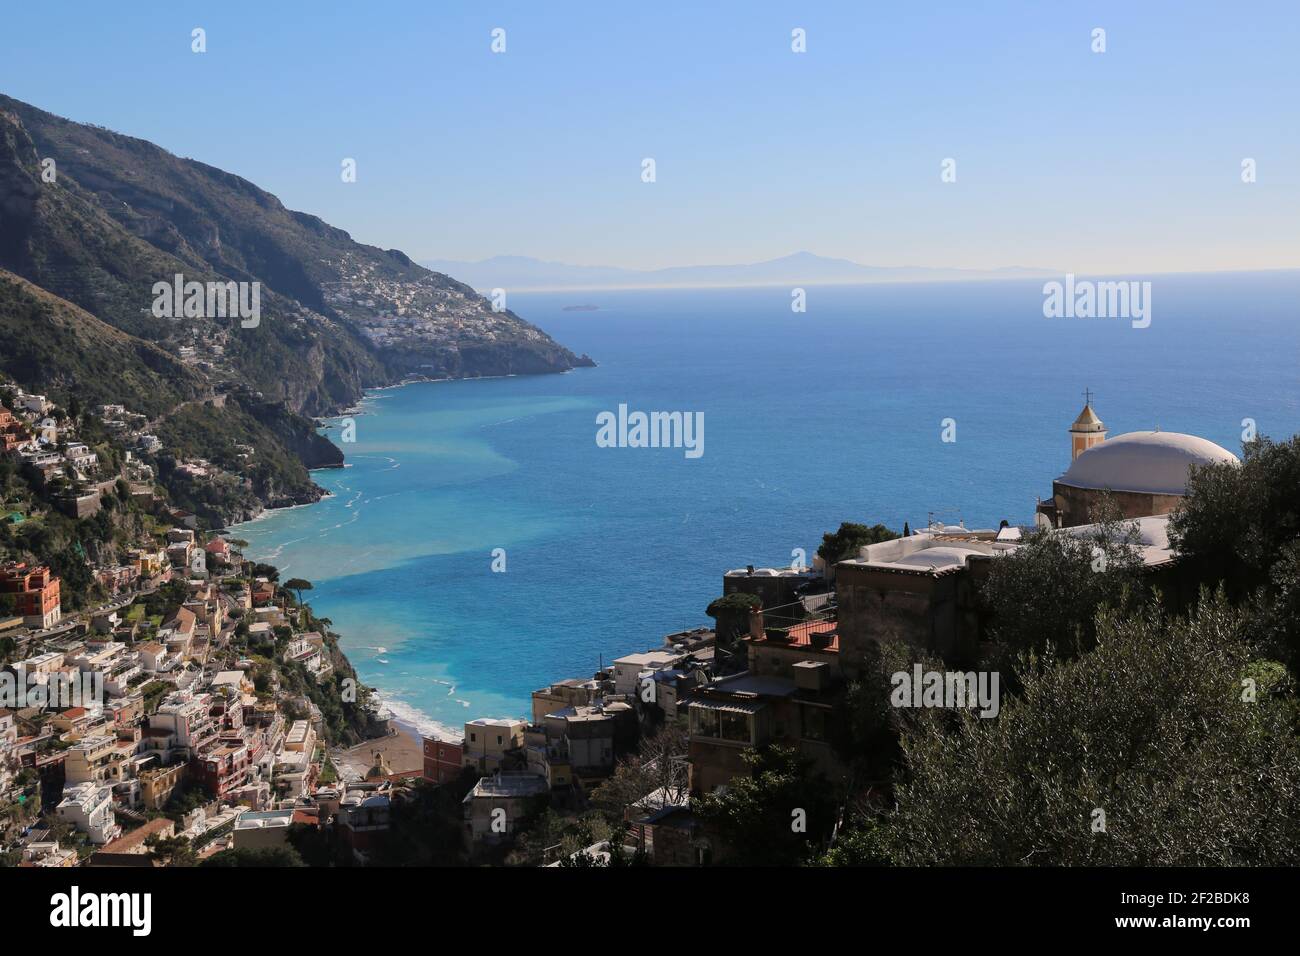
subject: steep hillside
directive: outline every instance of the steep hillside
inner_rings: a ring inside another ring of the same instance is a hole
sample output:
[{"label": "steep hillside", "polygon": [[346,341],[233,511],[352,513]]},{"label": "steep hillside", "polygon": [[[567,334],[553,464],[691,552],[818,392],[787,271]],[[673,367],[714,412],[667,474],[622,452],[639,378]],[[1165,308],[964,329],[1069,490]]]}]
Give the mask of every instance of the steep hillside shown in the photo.
[{"label": "steep hillside", "polygon": [[[217,527],[256,515],[262,508],[316,501],[322,493],[308,473],[308,468],[340,465],[343,457],[333,444],[317,434],[311,420],[289,410],[283,403],[263,401],[247,388],[216,392],[200,374],[154,345],[114,328],[74,305],[6,271],[0,270],[0,375],[31,391],[44,394],[66,408],[75,397],[83,409],[102,404],[119,404],[150,419],[149,427],[165,444],[158,458],[158,476],[174,503],[200,515],[206,525]],[[174,467],[176,461],[203,458],[233,477],[195,481]],[[243,452],[249,447],[257,450],[251,461]]]},{"label": "steep hillside", "polygon": [[[0,251],[0,263],[87,308],[110,323],[153,339],[176,336],[142,313],[151,284],[179,272],[203,282],[212,277],[263,283],[264,318],[254,335],[228,333],[224,354],[237,378],[312,415],[355,402],[363,386],[387,383],[409,376],[446,377],[557,372],[587,363],[511,312],[496,312],[471,287],[415,264],[401,252],[363,245],[316,217],[286,209],[276,197],[241,178],[196,161],[179,158],[146,141],[63,119],[0,95],[0,114],[11,117],[0,147],[0,164],[21,166],[27,175],[0,172],[0,216],[9,197],[19,198]],[[57,189],[39,180],[38,157],[57,161]],[[106,271],[128,286],[119,294],[101,294]],[[80,248],[68,236],[87,236]],[[86,273],[97,277],[88,289]]]},{"label": "steep hillside", "polygon": [[136,411],[154,418],[203,393],[205,385],[201,377],[158,347],[113,328],[83,310],[4,270],[0,274],[0,371],[29,390],[49,394],[63,402],[75,395],[84,405],[120,403]]},{"label": "steep hillside", "polygon": [[131,233],[105,211],[100,196],[83,189],[69,173],[65,161],[57,157],[55,182],[43,181],[40,162],[50,154],[39,149],[15,114],[0,109],[0,265],[79,306],[113,326],[154,343],[176,355],[182,347],[192,349],[210,381],[230,380],[247,385],[312,415],[355,399],[363,385],[383,380],[385,372],[368,347],[350,329],[266,288],[261,293],[262,316],[257,328],[247,329],[231,318],[156,318],[152,313],[154,284],[182,273],[187,281],[207,282],[231,278],[199,263],[183,260]]}]

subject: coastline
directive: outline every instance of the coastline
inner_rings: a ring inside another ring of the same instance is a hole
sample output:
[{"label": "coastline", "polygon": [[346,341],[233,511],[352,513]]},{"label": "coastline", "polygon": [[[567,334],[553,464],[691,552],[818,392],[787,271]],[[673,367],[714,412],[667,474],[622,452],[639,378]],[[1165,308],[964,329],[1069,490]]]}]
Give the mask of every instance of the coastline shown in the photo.
[{"label": "coastline", "polygon": [[[383,752],[392,766],[393,759],[408,760],[412,751],[422,769],[424,737],[433,737],[440,740],[459,741],[463,735],[463,728],[441,722],[418,708],[389,696],[389,691],[369,678],[364,682],[374,688],[374,699],[381,713],[387,712],[396,734],[364,741],[345,750],[337,751],[340,756],[352,751]],[[448,383],[464,381],[534,377],[515,374],[508,375],[430,378],[416,377],[386,385],[373,386],[366,389],[363,397],[350,408],[337,414],[322,416],[315,420],[321,434],[343,452],[342,447],[330,437],[330,433],[341,419],[357,415],[377,415],[378,411],[374,405],[375,393],[391,391],[422,383]],[[239,537],[241,526],[255,524],[283,512],[309,507],[339,496],[334,492],[325,491],[318,499],[277,507],[266,507],[255,516],[227,527],[222,533]],[[339,641],[339,652],[355,671],[356,666],[344,648],[349,636],[336,630]],[[349,469],[354,464],[346,460],[339,465],[323,466],[309,471]],[[264,562],[279,568],[275,557],[267,557]],[[370,762],[360,770],[361,776],[374,761]],[[574,369],[567,370],[546,374],[564,374]]]},{"label": "coastline", "polygon": [[[233,534],[238,535],[236,529],[240,526],[256,523],[274,515],[301,508],[309,507],[317,504],[324,500],[334,498],[334,493],[322,490],[322,494],[316,499],[312,501],[300,502],[288,505],[263,507],[257,514],[219,529],[213,529],[212,534],[229,535]],[[313,470],[322,470],[326,468],[341,468],[346,466],[321,466],[321,469],[310,469]]]},{"label": "coastline", "polygon": [[393,724],[420,742],[425,737],[433,737],[440,740],[459,740],[463,734],[462,729],[450,726],[431,717],[417,708],[401,702],[395,702],[385,697],[381,689],[376,688],[376,700],[382,710],[388,710]]}]

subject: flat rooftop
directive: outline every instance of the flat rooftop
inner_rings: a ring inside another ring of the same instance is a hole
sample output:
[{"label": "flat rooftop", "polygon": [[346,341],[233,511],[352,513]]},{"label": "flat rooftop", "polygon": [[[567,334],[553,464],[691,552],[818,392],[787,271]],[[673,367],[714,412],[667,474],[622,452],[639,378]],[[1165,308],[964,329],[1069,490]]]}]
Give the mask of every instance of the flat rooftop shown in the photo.
[{"label": "flat rooftop", "polygon": [[548,792],[549,788],[546,778],[536,774],[526,773],[505,773],[481,778],[464,800],[468,801],[475,798],[509,798],[526,797]]}]

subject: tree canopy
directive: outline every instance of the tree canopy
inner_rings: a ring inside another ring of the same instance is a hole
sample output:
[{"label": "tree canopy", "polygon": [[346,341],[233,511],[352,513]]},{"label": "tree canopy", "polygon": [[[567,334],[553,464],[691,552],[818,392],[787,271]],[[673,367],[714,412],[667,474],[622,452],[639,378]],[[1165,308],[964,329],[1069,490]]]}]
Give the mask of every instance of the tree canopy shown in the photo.
[{"label": "tree canopy", "polygon": [[725,862],[736,865],[794,865],[805,861],[818,850],[834,824],[834,807],[831,792],[822,777],[812,772],[811,763],[789,748],[773,746],[760,751],[748,750],[744,755],[750,774],[736,776],[726,789],[692,802],[692,809],[707,831],[726,848]]},{"label": "tree canopy", "polygon": [[871,526],[859,523],[843,522],[837,531],[824,534],[822,544],[818,547],[817,555],[830,565],[849,558],[855,557],[861,547],[894,539],[899,537],[898,533],[879,523]]},{"label": "tree canopy", "polygon": [[1300,748],[1294,734],[1295,707],[1286,681],[1252,661],[1244,616],[1219,596],[1188,618],[1170,618],[1156,607],[1133,619],[1103,611],[1099,618],[1096,650],[1070,661],[1054,662],[1029,654],[1021,669],[1022,689],[992,721],[962,713],[955,733],[936,723],[918,723],[901,737],[908,774],[896,789],[897,808],[885,817],[885,844],[893,861],[905,865],[1252,865],[1300,863]]}]

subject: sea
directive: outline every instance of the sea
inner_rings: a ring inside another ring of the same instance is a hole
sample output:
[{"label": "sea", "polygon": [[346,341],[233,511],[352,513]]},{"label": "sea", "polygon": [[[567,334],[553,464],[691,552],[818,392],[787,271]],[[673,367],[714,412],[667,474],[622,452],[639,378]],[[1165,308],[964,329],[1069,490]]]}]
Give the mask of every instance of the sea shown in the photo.
[{"label": "sea", "polygon": [[[1046,318],[1043,280],[807,287],[801,305],[789,287],[511,294],[510,308],[598,366],[557,375],[417,383],[369,392],[357,410],[323,431],[345,451],[347,467],[314,473],[330,496],[316,504],[275,511],[231,530],[251,543],[245,553],[315,585],[306,597],[331,623],[359,674],[401,721],[427,733],[454,733],[468,718],[527,716],[531,691],[563,678],[590,675],[616,657],[661,645],[666,634],[712,623],[704,613],[730,568],[785,566],[814,554],[822,535],[846,520],[917,529],[934,520],[976,527],[1031,523],[1036,504],[1069,462],[1069,428],[1088,392],[1110,435],[1155,428],[1201,435],[1237,453],[1250,430],[1281,439],[1300,431],[1300,272],[1151,276],[1149,326],[1122,318]],[[597,441],[600,416],[616,415],[680,411],[704,423],[698,458],[681,447],[634,447]]]}]

